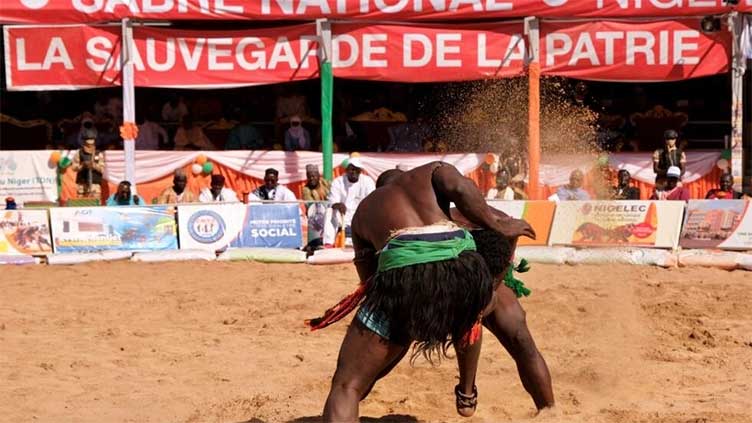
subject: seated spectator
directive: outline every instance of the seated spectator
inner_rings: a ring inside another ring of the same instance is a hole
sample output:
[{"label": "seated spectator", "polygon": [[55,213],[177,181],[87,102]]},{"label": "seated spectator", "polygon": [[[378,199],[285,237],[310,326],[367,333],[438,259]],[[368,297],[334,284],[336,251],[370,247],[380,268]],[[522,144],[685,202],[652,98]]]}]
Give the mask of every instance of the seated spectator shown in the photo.
[{"label": "seated spectator", "polygon": [[656,190],[650,199],[657,200],[677,200],[686,201],[690,199],[689,193],[687,189],[682,187],[680,183],[681,173],[681,169],[676,166],[672,166],[667,170],[665,182],[665,189],[661,190],[657,181],[656,186]]},{"label": "seated spectator", "polygon": [[524,176],[522,174],[518,174],[512,178],[511,182],[511,186],[515,194],[515,200],[528,200],[528,196],[526,192],[526,188],[524,180]]},{"label": "seated spectator", "polygon": [[720,188],[716,189],[712,189],[707,192],[705,199],[738,199],[742,198],[742,193],[733,190],[733,176],[728,173],[724,173],[720,178]]},{"label": "seated spectator", "polygon": [[346,170],[346,174],[334,179],[328,199],[332,205],[331,207],[334,211],[331,222],[327,222],[327,227],[325,228],[324,241],[325,245],[333,245],[335,240],[336,234],[344,223],[345,234],[349,237],[351,233],[350,225],[354,214],[360,202],[368,195],[375,190],[375,183],[370,177],[361,177],[363,165],[359,157],[349,158],[349,163]]},{"label": "seated spectator", "polygon": [[71,169],[76,172],[77,198],[94,198],[99,199],[101,196],[101,183],[105,166],[104,155],[96,149],[96,144],[94,138],[89,138],[73,157]]},{"label": "seated spectator", "polygon": [[180,97],[173,95],[165,105],[164,103],[161,114],[163,121],[168,122],[181,122],[185,116],[189,114],[189,111],[186,105],[182,96]]},{"label": "seated spectator", "polygon": [[308,131],[302,125],[302,119],[296,115],[290,118],[290,126],[285,133],[285,150],[287,151],[310,150],[311,146],[311,137]]},{"label": "seated spectator", "polygon": [[239,120],[238,124],[234,126],[230,132],[225,145],[225,150],[257,150],[262,149],[264,145],[264,141],[257,130],[250,122],[250,117],[247,111],[242,110],[239,116]]},{"label": "seated spectator", "polygon": [[634,187],[630,186],[631,176],[629,172],[625,169],[618,170],[618,185],[613,188],[613,195],[612,199],[617,200],[640,200],[640,194],[639,189]]},{"label": "seated spectator", "polygon": [[5,198],[5,210],[15,210],[17,209],[17,205],[14,198],[9,196]]},{"label": "seated spectator", "polygon": [[116,193],[109,197],[106,203],[107,206],[118,206],[139,205],[140,201],[139,196],[131,194],[131,183],[128,181],[121,181],[118,186]]},{"label": "seated spectator", "polygon": [[174,172],[173,185],[165,189],[159,196],[157,200],[157,204],[169,204],[190,203],[197,202],[197,198],[193,193],[186,189],[187,183],[187,175],[183,169],[178,169]]},{"label": "seated spectator", "polygon": [[327,200],[330,190],[330,184],[326,179],[322,178],[316,165],[311,164],[306,166],[306,174],[307,180],[306,184],[303,188],[303,200],[312,202],[307,204],[308,230],[308,238],[309,242],[304,249],[310,254],[315,250],[323,247],[323,241],[326,211],[328,207],[323,201]]},{"label": "seated spectator", "polygon": [[326,201],[330,191],[330,182],[321,177],[317,166],[312,164],[306,166],[306,172],[307,182],[302,191],[303,200],[308,201]]},{"label": "seated spectator", "polygon": [[489,190],[486,197],[487,199],[496,200],[515,200],[515,192],[509,185],[510,180],[509,175],[506,169],[502,169],[498,171],[496,178],[496,187]]},{"label": "seated spectator", "polygon": [[293,193],[287,187],[278,184],[278,176],[279,172],[276,169],[270,168],[265,171],[264,184],[251,193],[251,199],[254,201],[297,201],[297,199]]},{"label": "seated spectator", "polygon": [[237,195],[233,190],[224,187],[225,183],[225,179],[223,175],[215,174],[211,176],[210,188],[204,188],[200,193],[199,198],[199,202],[203,203],[226,202],[239,202]]},{"label": "seated spectator", "polygon": [[653,170],[658,175],[665,175],[670,167],[674,166],[679,168],[682,176],[685,172],[686,156],[682,149],[677,146],[678,133],[674,130],[665,130],[664,135],[665,144],[664,148],[655,150],[653,156]]},{"label": "seated spectator", "polygon": [[176,132],[174,140],[176,150],[212,150],[213,146],[211,142],[200,127],[194,124],[192,116],[188,114],[184,116],[181,126]]},{"label": "seated spectator", "polygon": [[570,174],[570,180],[569,184],[562,186],[557,190],[556,195],[559,201],[572,201],[570,200],[585,201],[590,200],[590,194],[582,188],[584,176],[581,170],[577,169]]},{"label": "seated spectator", "polygon": [[152,109],[144,118],[143,123],[138,128],[138,136],[135,145],[136,149],[141,150],[159,150],[161,145],[167,144],[169,140],[166,130],[157,123],[155,113]]}]

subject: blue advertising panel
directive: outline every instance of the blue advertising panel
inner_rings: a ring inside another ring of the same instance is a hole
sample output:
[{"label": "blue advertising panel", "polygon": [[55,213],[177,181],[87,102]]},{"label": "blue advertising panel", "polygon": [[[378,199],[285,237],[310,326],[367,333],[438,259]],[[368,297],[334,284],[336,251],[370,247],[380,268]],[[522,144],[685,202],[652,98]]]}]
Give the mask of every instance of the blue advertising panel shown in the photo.
[{"label": "blue advertising panel", "polygon": [[177,229],[174,206],[150,206],[148,207],[71,207],[50,209],[50,218],[55,252],[61,253],[72,252],[89,252],[107,250],[146,251],[178,249]]},{"label": "blue advertising panel", "polygon": [[231,242],[230,247],[262,247],[285,248],[300,248],[302,243],[300,208],[298,204],[253,204],[248,206],[247,220],[243,226],[240,236]]}]

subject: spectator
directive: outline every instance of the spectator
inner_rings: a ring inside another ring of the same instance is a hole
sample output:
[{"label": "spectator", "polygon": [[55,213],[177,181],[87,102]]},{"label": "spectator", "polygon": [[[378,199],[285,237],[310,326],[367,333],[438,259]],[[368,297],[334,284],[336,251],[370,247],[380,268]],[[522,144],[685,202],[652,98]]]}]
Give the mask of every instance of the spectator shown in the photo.
[{"label": "spectator", "polygon": [[225,183],[225,179],[223,175],[213,174],[211,178],[210,188],[204,188],[199,195],[199,201],[202,203],[225,202],[239,202],[237,195],[233,190],[224,187]]},{"label": "spectator", "polygon": [[625,169],[618,170],[618,184],[613,190],[613,200],[640,200],[640,194],[639,189],[634,187],[630,186],[631,176],[629,172]]},{"label": "spectator", "polygon": [[156,114],[153,110],[146,114],[144,121],[139,127],[138,134],[135,145],[138,150],[160,150],[160,145],[164,145],[168,143],[169,139],[167,132],[156,121]]},{"label": "spectator", "polygon": [[302,125],[302,119],[297,115],[290,117],[290,126],[285,133],[285,150],[287,151],[310,150],[311,146],[311,138],[309,132]]},{"label": "spectator", "polygon": [[655,150],[653,156],[653,170],[658,175],[665,175],[671,166],[679,167],[682,177],[685,171],[686,159],[685,153],[676,145],[678,137],[678,133],[674,130],[667,130],[664,132],[665,148]]},{"label": "spectator", "polygon": [[508,171],[505,169],[500,169],[496,176],[496,187],[489,190],[486,197],[487,199],[498,200],[515,200],[515,192],[509,185],[510,180]]},{"label": "spectator", "polygon": [[297,201],[297,199],[293,193],[287,187],[278,184],[278,175],[279,173],[276,169],[270,168],[265,171],[264,184],[257,188],[251,195],[252,200],[257,201]]},{"label": "spectator", "polygon": [[730,173],[725,173],[721,175],[719,183],[720,188],[716,189],[712,189],[707,192],[705,199],[742,199],[742,193],[733,190],[733,177]]},{"label": "spectator", "polygon": [[657,182],[656,185],[656,190],[651,199],[656,200],[679,200],[686,201],[690,199],[688,189],[682,187],[679,182],[681,177],[681,169],[676,166],[671,166],[667,171],[666,175],[665,190],[661,190]]},{"label": "spectator", "polygon": [[213,145],[200,127],[195,125],[191,115],[187,114],[183,118],[181,126],[176,132],[174,141],[176,150],[209,150],[213,149]]},{"label": "spectator", "polygon": [[570,173],[570,180],[569,184],[562,186],[557,190],[556,195],[559,201],[571,201],[569,200],[585,201],[590,200],[590,195],[582,187],[584,176],[582,170],[576,169]]},{"label": "spectator", "polygon": [[306,174],[307,180],[306,184],[303,188],[303,200],[312,202],[307,204],[308,230],[308,236],[309,244],[303,249],[310,254],[315,250],[323,246],[323,241],[327,208],[326,204],[321,202],[327,200],[330,190],[330,185],[328,181],[321,177],[318,169],[316,165],[311,164],[306,166]]},{"label": "spectator", "polygon": [[185,116],[189,114],[189,112],[183,97],[172,96],[168,102],[164,104],[161,113],[163,121],[168,122],[181,122]]},{"label": "spectator", "polygon": [[326,201],[330,192],[330,182],[321,177],[317,166],[312,164],[306,166],[306,172],[307,182],[303,189],[302,195],[304,201]]},{"label": "spectator", "polygon": [[239,116],[239,123],[233,127],[229,134],[225,147],[226,150],[258,150],[263,148],[264,142],[262,138],[254,126],[250,122],[250,118],[248,112],[242,109]]},{"label": "spectator", "polygon": [[157,200],[157,204],[168,204],[191,203],[197,202],[196,196],[188,190],[186,190],[187,182],[187,174],[181,169],[177,169],[174,173],[173,182],[173,186],[166,188],[159,196]]},{"label": "spectator", "polygon": [[104,170],[104,155],[96,149],[96,142],[92,137],[85,140],[84,144],[73,157],[72,168],[76,175],[77,194],[79,198],[94,198],[99,199],[101,195],[101,183]]},{"label": "spectator", "polygon": [[9,196],[10,197],[6,197],[5,200],[6,205],[5,206],[5,210],[15,210],[17,209],[17,205],[14,198]]},{"label": "spectator", "polygon": [[82,147],[86,139],[94,139],[96,143],[101,146],[101,141],[99,140],[98,131],[94,124],[93,116],[88,111],[82,114],[80,127],[78,132],[66,138],[66,146],[70,149],[78,149]]},{"label": "spectator", "polygon": [[131,194],[131,183],[128,181],[121,181],[118,185],[116,193],[109,197],[106,203],[107,206],[118,206],[139,205],[140,201],[139,196]]},{"label": "spectator", "polygon": [[332,218],[331,225],[327,224],[324,236],[324,243],[328,245],[333,245],[336,233],[340,228],[341,224],[344,223],[344,230],[349,238],[351,231],[350,227],[353,216],[360,202],[368,195],[375,190],[375,182],[369,177],[361,178],[361,174],[363,165],[360,159],[356,157],[349,159],[349,163],[346,170],[346,174],[337,178],[332,182],[331,189],[328,200],[332,203],[331,207],[334,211]]},{"label": "spectator", "polygon": [[511,186],[515,193],[515,200],[528,200],[528,196],[524,189],[526,189],[524,180],[524,176],[522,174],[518,174],[512,178],[511,182]]}]

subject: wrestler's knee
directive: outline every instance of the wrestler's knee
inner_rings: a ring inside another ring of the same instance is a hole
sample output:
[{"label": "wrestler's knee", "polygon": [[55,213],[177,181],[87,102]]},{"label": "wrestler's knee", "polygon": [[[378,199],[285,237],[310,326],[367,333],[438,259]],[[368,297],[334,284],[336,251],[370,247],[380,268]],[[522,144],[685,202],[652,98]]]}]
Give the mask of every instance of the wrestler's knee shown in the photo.
[{"label": "wrestler's knee", "polygon": [[490,327],[494,332],[498,332],[501,341],[515,359],[529,357],[537,354],[537,350],[528,329],[526,321],[526,312],[517,304],[497,308],[492,319],[487,318]]},{"label": "wrestler's knee", "polygon": [[344,374],[338,370],[335,374],[332,380],[332,391],[337,391],[344,394],[353,396],[359,399],[363,398],[370,388],[374,381],[368,381],[355,375],[348,375]]}]

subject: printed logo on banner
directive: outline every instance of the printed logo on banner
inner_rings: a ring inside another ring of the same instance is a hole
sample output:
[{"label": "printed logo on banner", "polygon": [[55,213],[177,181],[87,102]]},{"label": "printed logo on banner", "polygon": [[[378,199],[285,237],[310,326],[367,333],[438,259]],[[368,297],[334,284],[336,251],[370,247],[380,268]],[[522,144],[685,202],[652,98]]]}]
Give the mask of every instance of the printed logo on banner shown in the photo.
[{"label": "printed logo on banner", "polygon": [[167,206],[151,206],[147,207],[71,207],[50,209],[50,216],[55,252],[80,252],[110,250],[143,251],[177,249],[177,230],[174,215],[174,208]]},{"label": "printed logo on banner", "polygon": [[19,167],[13,157],[8,157],[6,158],[0,157],[0,174],[11,174]]},{"label": "printed logo on banner", "polygon": [[47,210],[8,210],[0,214],[0,254],[5,255],[23,255],[44,254],[52,252],[52,247],[48,222]]},{"label": "printed logo on banner", "polygon": [[40,9],[46,6],[47,5],[49,0],[20,0],[23,5],[28,8],[33,9]]},{"label": "printed logo on banner", "polygon": [[249,206],[248,218],[243,227],[240,237],[232,241],[231,247],[263,247],[286,248],[300,248],[302,243],[302,237],[300,215],[300,207],[296,204],[254,204]]},{"label": "printed logo on banner", "polygon": [[225,222],[219,214],[210,210],[202,210],[192,214],[187,223],[188,232],[193,239],[204,244],[211,244],[216,242],[224,236],[226,228]]},{"label": "printed logo on banner", "polygon": [[654,244],[655,240],[654,234],[657,228],[657,216],[654,202],[649,205],[643,204],[628,205],[600,203],[593,204],[589,203],[584,203],[579,211],[584,218],[582,223],[576,228],[573,238],[573,244],[601,244],[605,243]]},{"label": "printed logo on banner", "polygon": [[747,250],[752,249],[752,217],[749,212],[751,202],[742,200],[692,200],[688,204],[684,226],[681,236],[680,245],[684,248],[713,248]]},{"label": "printed logo on banner", "polygon": [[631,200],[627,201],[564,201],[557,204],[551,232],[550,245],[601,246],[645,246],[663,248],[672,248],[677,246],[685,203],[680,201],[645,201]]}]

